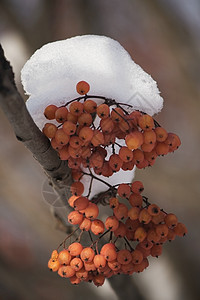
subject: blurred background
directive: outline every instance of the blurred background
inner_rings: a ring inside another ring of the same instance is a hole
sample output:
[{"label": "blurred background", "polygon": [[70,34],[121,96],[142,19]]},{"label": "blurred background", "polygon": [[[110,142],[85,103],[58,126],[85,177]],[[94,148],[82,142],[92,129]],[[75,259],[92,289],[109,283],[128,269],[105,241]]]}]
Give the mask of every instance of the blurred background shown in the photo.
[{"label": "blurred background", "polygon": [[[133,281],[140,294],[138,299],[149,300],[199,300],[200,290],[200,200],[200,127],[199,123],[200,101],[200,0],[122,0],[58,0],[0,0],[0,41],[14,69],[17,85],[23,95],[23,91],[20,81],[20,69],[36,49],[49,42],[84,34],[95,34],[106,35],[119,41],[137,63],[157,81],[161,94],[165,101],[163,110],[156,118],[167,130],[177,133],[182,141],[182,146],[176,153],[158,159],[153,168],[137,171],[135,179],[144,181],[145,193],[150,199],[169,212],[174,212],[187,227],[189,234],[184,238],[178,238],[173,242],[165,245],[163,254],[158,260],[154,259],[150,260],[150,266],[144,273],[133,275]],[[76,288],[49,271],[46,265],[51,251],[63,240],[64,234],[57,229],[48,204],[42,197],[42,186],[46,179],[43,171],[28,151],[17,141],[9,124],[0,110],[0,296],[1,300],[85,299],[118,299],[108,283],[98,289],[88,284],[82,284]]]}]

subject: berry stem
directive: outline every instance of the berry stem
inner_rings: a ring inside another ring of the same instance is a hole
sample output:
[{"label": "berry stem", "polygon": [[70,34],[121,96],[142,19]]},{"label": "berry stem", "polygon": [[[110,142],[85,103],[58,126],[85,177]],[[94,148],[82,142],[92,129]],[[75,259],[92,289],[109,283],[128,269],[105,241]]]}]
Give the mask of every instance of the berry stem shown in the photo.
[{"label": "berry stem", "polygon": [[68,238],[69,239],[79,228],[78,226],[77,228],[73,230],[73,232],[66,237],[57,248],[57,251],[63,244],[63,248],[65,248],[65,244]]}]

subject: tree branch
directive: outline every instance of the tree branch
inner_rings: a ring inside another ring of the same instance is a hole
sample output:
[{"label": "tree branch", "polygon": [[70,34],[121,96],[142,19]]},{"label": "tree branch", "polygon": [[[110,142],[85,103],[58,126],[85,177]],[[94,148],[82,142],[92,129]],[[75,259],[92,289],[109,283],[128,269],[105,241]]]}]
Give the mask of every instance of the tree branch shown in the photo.
[{"label": "tree branch", "polygon": [[0,45],[0,106],[9,120],[17,138],[20,141],[31,151],[34,157],[40,164],[43,168],[48,176],[50,181],[60,197],[63,203],[67,206],[67,198],[69,195],[69,187],[72,183],[71,172],[66,162],[60,160],[55,150],[51,146],[50,142],[47,137],[43,135],[43,134],[36,125],[30,115],[23,100],[16,87],[14,79],[14,74],[9,62],[5,59],[3,48]]}]

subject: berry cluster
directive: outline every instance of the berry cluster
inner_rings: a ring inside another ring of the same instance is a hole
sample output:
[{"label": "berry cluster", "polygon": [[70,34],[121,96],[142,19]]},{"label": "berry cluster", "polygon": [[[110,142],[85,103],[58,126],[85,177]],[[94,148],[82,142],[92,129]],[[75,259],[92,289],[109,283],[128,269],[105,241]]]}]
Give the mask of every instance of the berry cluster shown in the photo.
[{"label": "berry cluster", "polygon": [[[183,223],[179,223],[177,218],[173,213],[168,214],[155,204],[151,204],[146,197],[141,195],[144,189],[143,185],[139,180],[132,183],[122,183],[112,186],[98,175],[109,177],[121,170],[132,170],[135,166],[140,169],[153,165],[157,156],[164,155],[177,149],[181,143],[179,137],[173,133],[169,133],[163,128],[149,115],[139,111],[128,112],[123,106],[130,108],[130,104],[118,103],[114,100],[101,96],[88,95],[90,88],[88,82],[82,81],[76,85],[77,91],[81,96],[74,99],[59,107],[52,105],[47,106],[44,112],[45,117],[54,122],[45,124],[43,132],[51,141],[52,147],[57,150],[61,160],[66,160],[72,171],[73,183],[70,188],[72,196],[68,200],[69,205],[74,209],[68,216],[68,222],[77,227],[52,254],[47,266],[53,271],[58,271],[59,276],[69,278],[72,284],[77,284],[83,281],[93,282],[97,286],[102,285],[107,278],[120,273],[129,274],[142,271],[149,266],[148,256],[158,257],[162,252],[162,246],[164,242],[174,240],[176,235],[183,236],[188,232]],[[93,179],[99,180],[110,188],[96,198],[89,199]],[[98,219],[99,211],[97,204],[101,202],[110,206],[111,214],[103,221]],[[87,197],[84,195],[84,186],[81,180],[83,176],[89,176],[91,180]],[[80,230],[79,236],[71,243],[71,237]],[[86,234],[91,242],[85,246],[87,240],[82,237]],[[94,99],[102,100],[99,106]],[[70,243],[66,248],[66,242],[70,237]],[[62,245],[64,250],[57,252]]]},{"label": "berry cluster", "polygon": [[[141,195],[143,189],[143,184],[139,181],[135,181],[131,184],[120,184],[117,189],[117,197],[110,197],[109,202],[112,213],[104,222],[98,218],[99,212],[98,206],[90,201],[87,197],[73,195],[68,201],[70,206],[75,209],[68,216],[68,222],[78,226],[73,233],[79,229],[81,230],[78,238],[66,248],[66,241],[71,235],[66,238],[61,244],[64,248],[59,254],[57,250],[54,250],[49,261],[48,266],[52,271],[57,271],[61,277],[69,278],[72,284],[78,284],[82,281],[93,282],[97,287],[104,283],[105,279],[117,274],[127,274],[131,275],[135,272],[141,272],[149,266],[148,256],[157,257],[162,254],[162,246],[165,242],[174,240],[176,236],[184,236],[187,232],[185,225],[178,222],[177,216],[171,213],[168,214],[162,210],[155,204],[150,204],[147,198]],[[85,247],[80,243],[83,232],[88,233],[91,240],[91,244]],[[108,239],[103,245],[99,252],[98,242],[109,233],[111,234]],[[93,241],[92,234],[99,237]],[[124,199],[125,203],[119,201],[119,197]]]},{"label": "berry cluster", "polygon": [[[54,120],[61,125],[56,126],[54,123],[46,123],[43,129],[43,133],[50,139],[52,147],[58,151],[61,160],[67,160],[70,168],[81,172],[81,166],[93,169],[96,174],[110,177],[114,172],[118,172],[121,169],[125,171],[133,169],[135,165],[140,169],[154,164],[157,157],[175,151],[181,144],[179,137],[173,133],[169,133],[156,122],[150,115],[137,111],[129,113],[122,107],[129,104],[118,103],[114,100],[99,96],[89,96],[86,94],[89,89],[89,85],[85,82],[79,82],[77,85],[77,91],[81,94],[85,93],[85,95],[70,101],[65,105],[59,108],[54,105],[47,106],[44,112],[46,118],[50,120]],[[105,102],[99,105],[93,100],[87,98],[97,98]],[[111,147],[112,151],[108,151]]]}]

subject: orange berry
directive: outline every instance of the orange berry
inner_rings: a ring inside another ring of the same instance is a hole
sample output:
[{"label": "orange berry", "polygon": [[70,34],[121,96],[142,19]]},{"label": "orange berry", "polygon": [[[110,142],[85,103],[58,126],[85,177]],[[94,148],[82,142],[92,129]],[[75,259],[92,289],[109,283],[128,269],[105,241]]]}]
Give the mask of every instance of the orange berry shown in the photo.
[{"label": "orange berry", "polygon": [[57,109],[55,113],[55,117],[57,122],[62,123],[66,121],[67,120],[68,110],[66,107],[61,107]]},{"label": "orange berry", "polygon": [[91,202],[90,202],[88,206],[87,207],[84,212],[86,217],[89,219],[96,219],[98,217],[99,211],[98,206],[95,204]]},{"label": "orange berry", "polygon": [[140,116],[138,120],[138,124],[141,129],[144,130],[150,131],[151,130],[154,128],[154,121],[152,117],[151,116],[147,114],[144,114]]},{"label": "orange berry", "polygon": [[78,279],[76,275],[73,276],[68,279],[70,279],[70,283],[74,285],[78,285],[81,281],[79,278]]},{"label": "orange berry", "polygon": [[121,264],[116,260],[112,261],[109,261],[108,264],[109,268],[114,271],[119,271],[121,268]]},{"label": "orange berry", "polygon": [[112,133],[104,133],[104,141],[103,145],[106,146],[110,145],[115,143],[116,138],[115,133],[111,132]]},{"label": "orange berry", "polygon": [[114,244],[110,243],[106,243],[108,244],[104,244],[104,245],[101,249],[100,254],[104,256],[107,261],[112,261],[116,259],[117,258],[117,254]]},{"label": "orange berry", "polygon": [[151,130],[147,131],[144,131],[143,136],[145,145],[146,144],[155,144],[156,142],[156,135],[154,131],[155,130]]},{"label": "orange berry", "polygon": [[78,181],[79,182],[75,182],[71,185],[70,190],[73,195],[77,196],[81,196],[83,194],[84,190],[84,184],[83,186],[82,182]]},{"label": "orange berry", "polygon": [[74,195],[72,196],[68,199],[68,204],[72,207],[74,207],[74,201],[80,197]]},{"label": "orange berry", "polygon": [[79,116],[74,115],[70,112],[68,112],[67,119],[67,121],[71,122],[75,124],[77,123],[78,117]]},{"label": "orange berry", "polygon": [[102,286],[104,284],[105,278],[103,275],[99,274],[98,274],[93,277],[93,282],[98,288],[98,286]]},{"label": "orange berry", "polygon": [[92,262],[84,262],[84,266],[86,271],[90,272],[91,271],[95,271],[96,269],[96,265],[95,267],[94,261],[90,261]]},{"label": "orange berry", "polygon": [[148,250],[152,248],[153,247],[153,243],[152,242],[147,240],[146,238],[145,240],[139,243],[138,245],[142,248],[146,250]]},{"label": "orange berry", "polygon": [[70,246],[69,244],[68,250],[71,256],[76,256],[80,255],[83,249],[83,247],[80,243],[76,242],[72,243]]},{"label": "orange berry", "polygon": [[77,257],[76,257],[72,259],[70,263],[70,265],[72,268],[73,269],[76,271],[78,271],[83,267],[83,263],[81,259]]},{"label": "orange berry", "polygon": [[123,162],[122,169],[125,171],[129,170],[133,170],[135,163],[133,159],[132,161],[128,162]]},{"label": "orange berry", "polygon": [[86,218],[84,218],[82,222],[79,224],[79,228],[84,231],[89,231],[91,227],[91,220],[90,220]]},{"label": "orange berry", "polygon": [[91,140],[91,144],[92,143],[94,147],[98,147],[99,145],[103,145],[104,143],[104,136],[102,132],[96,129],[93,131],[93,136]]},{"label": "orange berry", "polygon": [[63,148],[58,150],[59,156],[61,160],[68,160],[68,159],[70,156],[68,149],[68,146],[63,146],[65,147],[61,147]]},{"label": "orange berry", "polygon": [[100,124],[100,126],[103,132],[106,133],[111,133],[114,128],[114,124],[112,120],[109,118],[103,118],[105,119],[101,119]]},{"label": "orange berry", "polygon": [[151,249],[151,256],[153,257],[157,257],[161,255],[162,253],[162,245],[154,245]]},{"label": "orange berry", "polygon": [[160,224],[158,225],[157,225],[155,229],[157,234],[161,237],[166,237],[168,234],[168,230],[169,232],[167,225],[165,224]]},{"label": "orange berry", "polygon": [[97,116],[98,114],[99,118],[103,119],[104,118],[108,118],[109,116],[110,110],[108,105],[106,104],[100,104],[97,108],[96,113],[97,111]]},{"label": "orange berry", "polygon": [[122,121],[123,121],[124,115],[124,113],[122,109],[118,107],[113,109],[112,108],[111,115],[111,119],[114,121],[112,122],[119,123]]},{"label": "orange berry", "polygon": [[130,264],[124,264],[121,266],[121,270],[123,273],[124,274],[128,274],[129,275],[133,274],[134,270],[134,266],[132,262],[128,263]]},{"label": "orange berry", "polygon": [[75,159],[71,157],[69,157],[68,162],[68,166],[69,168],[78,170],[79,169],[82,162],[82,159],[81,158],[77,158]]},{"label": "orange berry", "polygon": [[128,217],[132,220],[137,220],[139,217],[141,209],[137,207],[131,207],[128,212]]},{"label": "orange berry", "polygon": [[59,253],[58,257],[59,263],[63,265],[67,265],[69,264],[71,260],[71,256],[69,252],[67,250],[63,250]]},{"label": "orange berry", "polygon": [[156,146],[155,145],[155,150],[158,156],[162,155],[163,156],[167,154],[168,154],[169,150],[169,145],[168,145],[163,142],[158,142]]},{"label": "orange berry", "polygon": [[70,136],[69,142],[70,146],[76,149],[78,148],[83,144],[81,139],[77,136],[72,136],[71,138]]},{"label": "orange berry", "polygon": [[59,262],[57,259],[50,259],[48,262],[48,268],[52,271],[54,272],[58,271],[59,267],[60,267],[60,263]]},{"label": "orange berry", "polygon": [[78,122],[80,125],[81,126],[90,126],[92,123],[92,117],[90,113],[82,113],[78,118]]},{"label": "orange berry", "polygon": [[126,238],[131,241],[135,241],[134,235],[134,231],[130,230],[127,229],[126,234]]},{"label": "orange berry", "polygon": [[134,231],[139,227],[142,225],[140,224],[139,220],[132,220],[129,218],[128,217],[125,223],[125,227],[126,225],[127,230]]},{"label": "orange berry", "polygon": [[88,206],[89,204],[90,203],[88,198],[82,196],[78,198],[74,201],[74,209],[77,211],[85,210]]},{"label": "orange berry", "polygon": [[138,206],[136,207],[141,207],[143,203],[143,199],[141,195],[137,193],[136,195],[136,193],[132,193],[129,198],[129,202],[131,205],[133,207]]},{"label": "orange berry", "polygon": [[94,264],[96,268],[100,268],[101,269],[105,267],[107,262],[104,256],[100,254],[96,255],[94,257]]},{"label": "orange berry", "polygon": [[134,237],[137,241],[141,242],[146,238],[147,234],[144,228],[142,227],[138,227],[135,232]]},{"label": "orange berry", "polygon": [[57,250],[53,250],[51,256],[52,261],[53,260],[57,260],[58,258],[58,251]]},{"label": "orange berry", "polygon": [[151,164],[153,162],[154,162],[158,155],[157,154],[155,150],[150,151],[152,152],[144,152],[144,158]]},{"label": "orange berry", "polygon": [[170,228],[172,229],[177,226],[178,222],[178,218],[173,214],[171,213],[166,215],[164,220],[166,225]]},{"label": "orange berry", "polygon": [[168,240],[171,241],[175,239],[176,235],[174,231],[175,230],[169,229],[169,231],[167,237]]},{"label": "orange berry", "polygon": [[89,99],[87,100],[83,103],[83,107],[85,112],[92,113],[96,112],[97,105],[95,101]]},{"label": "orange berry", "polygon": [[51,144],[52,148],[58,151],[58,150],[62,149],[63,146],[57,143],[54,137],[51,141]]},{"label": "orange berry", "polygon": [[77,83],[76,88],[77,91],[80,95],[84,95],[88,93],[90,89],[90,85],[85,81],[81,81]]},{"label": "orange berry", "polygon": [[79,117],[83,112],[83,104],[81,102],[75,101],[71,103],[69,107],[69,110],[72,115]]},{"label": "orange berry", "polygon": [[133,152],[129,149],[127,149],[129,148],[124,146],[120,148],[119,152],[119,156],[122,160],[124,162],[128,162],[132,160],[133,158]]},{"label": "orange berry", "polygon": [[85,262],[92,262],[95,255],[95,253],[93,249],[89,247],[87,247],[83,249],[80,255],[81,259]]},{"label": "orange berry", "polygon": [[168,133],[168,136],[164,143],[167,143],[165,144],[169,145],[169,152],[172,152],[179,148],[179,147],[181,144],[180,138],[175,134],[173,133]]},{"label": "orange berry", "polygon": [[105,226],[107,230],[108,228],[110,231],[114,231],[118,228],[119,224],[119,223],[118,219],[114,216],[110,216],[109,218],[108,216],[105,222]]},{"label": "orange berry", "polygon": [[155,144],[147,144],[143,143],[141,146],[141,150],[144,152],[150,152],[155,148]]},{"label": "orange berry", "polygon": [[123,162],[119,156],[118,154],[112,154],[109,159],[109,164],[112,170],[116,172],[119,171],[123,164]]},{"label": "orange berry", "polygon": [[102,168],[102,175],[106,177],[109,177],[113,175],[113,171],[110,166],[109,163],[110,162],[105,161]]},{"label": "orange berry", "polygon": [[140,181],[134,181],[131,185],[131,189],[133,193],[138,194],[142,193],[144,189],[143,183]]},{"label": "orange berry", "polygon": [[65,278],[69,278],[75,275],[75,271],[70,267],[72,266],[67,265],[69,266],[61,266],[58,271],[58,275],[60,275],[60,276]]},{"label": "orange berry", "polygon": [[160,235],[158,234],[157,233],[154,229],[150,229],[149,231],[148,229],[147,237],[147,241],[149,241],[153,243],[155,243],[159,242],[160,238]]},{"label": "orange berry", "polygon": [[69,213],[68,218],[68,222],[73,225],[75,225],[80,224],[83,220],[83,215],[81,214],[77,211],[73,211]]},{"label": "orange berry", "polygon": [[121,129],[121,134],[124,138],[126,136],[123,136],[123,132],[124,134],[129,133],[129,131],[130,127],[129,122],[125,121],[126,120],[121,120],[119,124],[118,124],[120,131]]},{"label": "orange berry", "polygon": [[55,140],[58,145],[62,145],[63,146],[67,144],[68,144],[69,140],[69,136],[64,132],[62,128],[59,128],[56,132],[55,136]]},{"label": "orange berry", "polygon": [[159,211],[161,212],[155,216],[152,217],[152,223],[156,225],[157,225],[163,222],[166,215],[163,211]]},{"label": "orange berry", "polygon": [[104,162],[104,159],[100,153],[96,152],[95,152],[91,155],[90,160],[90,166],[93,168],[97,168],[97,169],[102,167]]},{"label": "orange berry", "polygon": [[131,193],[131,189],[129,185],[127,184],[120,184],[117,190],[117,192],[120,197],[128,199]]},{"label": "orange berry", "polygon": [[143,208],[140,212],[139,217],[139,221],[144,224],[149,224],[152,218],[150,214],[149,214],[147,209],[145,208]]},{"label": "orange berry", "polygon": [[132,132],[126,136],[125,141],[127,146],[130,150],[134,150],[139,148],[143,143],[143,135],[142,133],[138,131],[133,131],[135,132]]},{"label": "orange berry", "polygon": [[141,149],[137,149],[133,151],[133,159],[134,159],[136,164],[138,164],[144,161],[144,155],[143,151],[139,150]]},{"label": "orange berry", "polygon": [[71,144],[70,146],[69,144],[68,149],[69,156],[75,159],[78,158],[80,158],[82,153],[82,149],[79,147],[80,148],[75,148],[71,147]]},{"label": "orange berry", "polygon": [[85,281],[87,279],[88,275],[88,271],[86,271],[84,267],[82,269],[76,272],[76,277],[80,279],[81,280]]},{"label": "orange berry", "polygon": [[112,209],[116,208],[119,204],[119,202],[117,198],[110,198],[109,201],[110,206]]},{"label": "orange berry", "polygon": [[168,134],[166,130],[164,128],[160,127],[156,127],[154,131],[155,131],[156,136],[156,140],[159,142],[164,142],[167,138]]},{"label": "orange berry", "polygon": [[156,216],[159,215],[160,211],[160,208],[155,204],[151,204],[150,206],[149,204],[147,211],[148,209],[148,213],[152,216]]},{"label": "orange berry", "polygon": [[140,169],[147,168],[145,167],[149,166],[149,162],[145,159],[140,163],[136,164],[137,168]]},{"label": "orange berry", "polygon": [[102,234],[103,233],[105,228],[104,225],[104,223],[100,220],[96,219],[92,221],[91,224],[91,231],[96,235]]},{"label": "orange berry", "polygon": [[119,225],[117,229],[114,231],[114,235],[117,237],[124,237],[126,234],[127,229],[126,228],[125,224],[119,221]]},{"label": "orange berry", "polygon": [[125,249],[120,250],[117,254],[117,261],[122,265],[129,264],[132,260],[132,256],[129,250]]},{"label": "orange berry", "polygon": [[143,253],[139,250],[136,249],[131,253],[132,257],[132,262],[135,264],[140,264],[142,262],[143,258]]},{"label": "orange berry", "polygon": [[45,108],[44,113],[45,117],[50,120],[56,119],[55,118],[55,113],[58,108],[57,106],[53,105],[49,105]]},{"label": "orange berry", "polygon": [[128,214],[128,209],[126,205],[122,203],[119,203],[118,207],[116,207],[113,211],[115,216],[118,220],[122,220],[127,218]]},{"label": "orange berry", "polygon": [[91,128],[87,127],[83,127],[83,129],[82,127],[79,133],[79,138],[85,143],[90,142],[92,140],[94,133],[94,132]]},{"label": "orange berry", "polygon": [[65,121],[67,122],[64,122],[63,127],[62,125],[63,130],[67,135],[71,135],[75,134],[76,130],[76,126],[73,122],[69,121]]},{"label": "orange berry", "polygon": [[176,227],[175,226],[174,231],[177,236],[181,236],[181,237],[186,235],[188,231],[187,230],[186,226],[182,223],[178,223]]},{"label": "orange berry", "polygon": [[48,136],[47,137],[52,139],[53,138],[54,138],[57,131],[57,127],[53,124],[49,123],[46,123],[42,131],[43,131],[44,135]]}]

